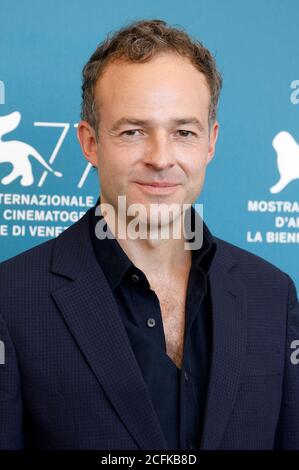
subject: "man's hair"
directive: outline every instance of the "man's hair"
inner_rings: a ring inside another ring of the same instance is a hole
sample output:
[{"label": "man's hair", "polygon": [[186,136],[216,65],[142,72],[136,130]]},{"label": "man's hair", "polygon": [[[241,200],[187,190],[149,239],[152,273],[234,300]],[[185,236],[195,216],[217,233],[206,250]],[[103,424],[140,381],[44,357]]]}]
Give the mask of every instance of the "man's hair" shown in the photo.
[{"label": "man's hair", "polygon": [[157,19],[136,21],[120,29],[111,36],[109,32],[107,37],[97,48],[84,67],[82,73],[82,92],[81,119],[87,121],[95,131],[98,140],[99,116],[94,92],[96,83],[102,74],[105,66],[115,60],[120,59],[135,63],[142,63],[150,61],[153,57],[163,52],[176,53],[183,57],[187,57],[196,68],[205,76],[210,92],[209,125],[210,127],[216,119],[217,106],[222,85],[222,79],[212,55],[208,49],[204,47],[202,43],[192,38],[184,30],[168,26],[165,21]]}]

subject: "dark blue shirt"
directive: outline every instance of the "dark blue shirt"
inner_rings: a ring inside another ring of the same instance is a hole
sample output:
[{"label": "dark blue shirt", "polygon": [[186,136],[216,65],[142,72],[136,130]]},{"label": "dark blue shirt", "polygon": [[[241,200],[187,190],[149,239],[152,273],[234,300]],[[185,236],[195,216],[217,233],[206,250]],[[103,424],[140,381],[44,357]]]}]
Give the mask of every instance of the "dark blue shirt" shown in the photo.
[{"label": "dark blue shirt", "polygon": [[[133,264],[115,238],[98,239],[95,233],[95,225],[103,216],[95,216],[95,208],[100,202],[100,197],[90,213],[90,232],[96,256],[113,292],[132,348],[148,389],[165,437],[170,449],[199,449],[203,422],[203,416],[206,396],[212,346],[212,330],[210,294],[208,272],[216,250],[216,245],[205,223],[203,221],[203,242],[200,249],[192,250],[192,262],[187,287],[183,360],[180,370],[166,353],[166,346],[159,300],[143,272]],[[192,221],[196,215],[195,209],[191,205]]]}]

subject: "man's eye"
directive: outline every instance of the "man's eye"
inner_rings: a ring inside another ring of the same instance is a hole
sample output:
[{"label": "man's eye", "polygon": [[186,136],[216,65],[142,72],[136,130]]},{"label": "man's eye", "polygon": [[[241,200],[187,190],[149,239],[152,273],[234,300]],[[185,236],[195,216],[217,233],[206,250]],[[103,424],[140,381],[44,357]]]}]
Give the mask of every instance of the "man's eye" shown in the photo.
[{"label": "man's eye", "polygon": [[130,129],[132,130],[128,130],[121,133],[121,135],[134,136],[137,134],[133,134],[138,131],[139,132],[141,131],[138,129]]},{"label": "man's eye", "polygon": [[[124,136],[132,137],[140,135],[143,135],[139,133],[142,133],[141,129],[132,129],[124,131],[119,135]],[[189,137],[196,137],[196,135],[194,132],[186,130],[179,130],[175,132],[181,133],[179,134],[181,135],[179,136],[188,138]],[[135,134],[138,133],[140,134]]]},{"label": "man's eye", "polygon": [[182,137],[188,137],[189,135],[192,136],[196,136],[196,134],[194,132],[185,130],[180,130],[176,131],[179,132]]}]

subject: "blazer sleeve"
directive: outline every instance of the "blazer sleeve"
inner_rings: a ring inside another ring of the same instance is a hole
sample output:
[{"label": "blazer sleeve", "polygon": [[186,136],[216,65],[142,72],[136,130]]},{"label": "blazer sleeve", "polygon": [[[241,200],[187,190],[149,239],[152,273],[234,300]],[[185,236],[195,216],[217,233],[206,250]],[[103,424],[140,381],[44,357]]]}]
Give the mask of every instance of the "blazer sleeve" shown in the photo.
[{"label": "blazer sleeve", "polygon": [[299,450],[299,307],[296,288],[292,279],[288,275],[289,283],[288,308],[287,317],[286,348],[283,387],[280,416],[277,428],[274,449],[284,449]]},{"label": "blazer sleeve", "polygon": [[19,450],[24,448],[22,406],[22,398],[20,381],[20,377],[15,349],[4,320],[0,314],[0,450]]}]

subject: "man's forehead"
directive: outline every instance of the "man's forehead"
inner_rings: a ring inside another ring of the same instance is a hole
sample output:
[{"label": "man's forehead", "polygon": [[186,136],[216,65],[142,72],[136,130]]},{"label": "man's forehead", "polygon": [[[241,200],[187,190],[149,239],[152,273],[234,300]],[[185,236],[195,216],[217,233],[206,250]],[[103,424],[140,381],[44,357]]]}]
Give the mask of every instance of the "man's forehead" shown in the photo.
[{"label": "man's forehead", "polygon": [[[186,85],[190,80],[204,86],[210,91],[205,75],[192,63],[190,59],[186,57],[182,57],[177,54],[171,53],[166,53],[155,56],[148,61],[140,62],[133,62],[127,59],[115,59],[105,65],[95,85],[96,90],[99,92],[102,87],[106,88],[108,86],[110,89],[114,85],[118,88],[123,85],[127,88],[131,81],[133,86],[136,79],[137,81],[143,80],[147,86],[159,86],[160,80],[162,85],[164,81],[169,82],[169,86],[173,85],[179,87],[180,82]],[[148,71],[147,67],[156,66],[157,70]]]},{"label": "man's forehead", "polygon": [[[98,111],[102,110],[115,129],[127,124],[133,124],[150,126],[171,126],[175,124],[193,124],[201,131],[205,129],[204,121],[210,105],[210,91],[205,77],[200,71],[196,70],[196,76],[187,81],[182,73],[181,78],[172,77],[171,82],[165,79],[164,74],[160,86],[159,78],[155,80],[149,80],[145,77],[145,82],[133,80],[126,80],[122,74],[111,68],[107,76],[107,69],[97,81],[94,97]],[[167,122],[158,123],[160,110]],[[113,67],[118,61],[106,66]],[[143,65],[138,63],[133,65]]]}]

